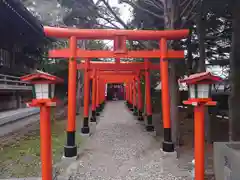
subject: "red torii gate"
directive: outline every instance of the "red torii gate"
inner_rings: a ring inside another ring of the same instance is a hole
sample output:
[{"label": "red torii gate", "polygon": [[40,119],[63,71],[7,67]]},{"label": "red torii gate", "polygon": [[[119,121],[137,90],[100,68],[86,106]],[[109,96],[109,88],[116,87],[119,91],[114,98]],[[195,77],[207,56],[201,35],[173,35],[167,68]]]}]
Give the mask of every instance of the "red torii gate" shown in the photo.
[{"label": "red torii gate", "polygon": [[[133,72],[132,75],[129,71],[126,75],[126,73],[123,73],[120,75],[115,72],[110,72],[112,71],[106,72],[97,72],[96,74],[96,70],[95,68],[92,72],[92,74],[89,73],[88,75],[92,80],[92,113],[91,122],[96,122],[96,117],[102,109],[105,101],[105,84],[108,83],[125,83],[129,81],[133,81],[133,79],[135,75]],[[88,119],[89,113],[88,115],[89,109],[88,111],[89,100],[86,100],[86,103],[84,103],[84,111],[85,123],[84,123],[87,129],[88,123]],[[89,91],[89,87],[85,89],[86,91],[84,92],[88,92]],[[82,130],[82,133],[87,133],[90,131],[84,132]],[[86,97],[86,94],[84,94],[84,97]],[[101,86],[101,82],[103,83]]]},{"label": "red torii gate", "polygon": [[[138,94],[140,97],[142,96],[140,84],[140,80],[139,76],[141,75],[140,69],[137,69],[139,70],[133,72],[131,71],[99,71],[98,75],[100,75],[102,79],[105,79],[107,76],[108,83],[128,83],[129,79],[132,79],[132,81],[136,80],[138,85],[137,90]],[[140,101],[141,100],[142,100],[141,97],[139,101],[138,105],[138,109],[134,103],[135,106],[133,107],[135,111],[134,115],[139,115],[139,120],[143,120],[142,113],[142,101]],[[129,109],[131,105],[134,105],[130,103],[128,99],[124,98],[126,99],[128,103],[128,105]],[[125,92],[127,92],[127,86],[125,86]],[[94,115],[95,115],[95,112],[91,113]],[[95,119],[93,116],[92,119]],[[93,78],[94,78],[93,74],[92,77]],[[149,124],[147,125],[151,125],[153,124]],[[146,128],[147,130],[150,128]],[[150,131],[154,130],[152,129],[153,130],[148,130]],[[94,93],[94,91],[91,92]],[[108,69],[107,67],[106,69]],[[158,66],[159,68],[159,65]]]},{"label": "red torii gate", "polygon": [[[145,58],[144,62],[120,62],[120,58],[116,58],[115,61],[117,62],[107,62],[91,61],[91,63],[88,63],[89,59],[88,59],[81,61],[85,64],[78,64],[78,69],[88,69],[88,70],[84,72],[86,73],[90,70],[91,72],[93,69],[97,69],[100,71],[116,71],[114,72],[130,71],[134,70],[135,71],[139,71],[139,72],[143,70],[145,71],[145,82],[146,100],[147,104],[146,105],[147,123],[146,130],[149,131],[154,131],[154,127],[152,121],[152,107],[151,103],[150,86],[150,79],[149,81],[150,76],[148,71],[151,70],[159,70],[159,64],[149,62],[147,58]],[[138,109],[136,105],[137,104],[131,104],[136,101],[127,101],[127,104],[130,109],[130,110],[134,110],[134,115],[139,115],[139,120],[143,120],[141,106],[142,108],[142,103],[138,104]],[[184,56],[183,51],[169,51],[168,54],[169,58],[183,58]],[[96,114],[94,108],[92,111],[93,117],[90,118],[95,122],[95,116]],[[101,104],[95,109],[100,110],[101,110],[102,104]],[[136,84],[138,84],[138,89],[140,89],[140,82]],[[85,121],[87,122],[88,117],[86,116]],[[85,133],[90,131],[88,129]],[[132,85],[131,87],[136,87]],[[86,109],[86,113],[87,115],[87,111]],[[83,96],[86,97],[86,95]]]},{"label": "red torii gate", "polygon": [[[50,57],[63,57],[70,58],[69,63],[68,104],[68,115],[67,138],[67,144],[65,147],[65,157],[72,157],[77,155],[77,149],[75,143],[75,137],[76,93],[76,78],[77,64],[76,57],[91,58],[95,57],[100,58],[108,57],[121,58],[121,57],[128,58],[154,58],[160,58],[160,66],[162,85],[163,120],[164,128],[164,141],[162,146],[164,151],[170,152],[174,151],[174,147],[171,136],[170,113],[170,107],[168,85],[168,60],[167,62],[168,55],[167,44],[167,40],[178,40],[184,38],[189,34],[189,30],[166,30],[162,31],[144,30],[107,30],[63,28],[48,27],[44,27],[45,34],[48,36],[60,38],[68,38],[70,46],[69,49],[59,50],[50,51]],[[103,39],[114,40],[114,51],[83,50],[77,49],[77,39]],[[128,51],[126,45],[126,40],[160,40],[159,44],[161,48],[160,50],[152,51]],[[119,65],[119,61],[117,64]]]},{"label": "red torii gate", "polygon": [[[88,59],[87,58],[85,62],[84,60],[84,64],[80,64],[78,65],[78,69],[85,69],[92,70],[92,68],[96,69],[96,68],[103,71],[110,71],[112,74],[113,70],[116,73],[123,73],[123,69],[125,73],[133,70],[138,72],[138,74],[139,74],[141,70],[145,70],[147,68],[154,70],[159,70],[159,64],[154,64],[147,61],[145,62],[147,63],[141,62],[134,62],[130,63],[128,62],[124,63],[120,63],[120,59],[116,58],[117,63],[115,63],[103,62],[102,64],[98,62],[85,63],[86,62],[90,60]],[[149,131],[153,131],[154,127],[152,123],[152,116],[151,103],[150,86],[147,86],[146,89],[150,89],[146,92],[150,94],[146,97],[150,99],[149,101],[146,101],[151,104],[147,105],[150,109],[148,107],[147,116],[147,123],[146,130]],[[131,109],[129,110],[134,110],[134,114],[135,116],[139,115],[139,120],[143,120],[142,111],[142,102],[138,103],[138,107],[136,104],[136,101],[133,101],[127,100],[127,106]],[[100,114],[95,112],[97,108],[97,111],[101,111],[104,104],[100,104],[96,109],[92,108],[92,115],[91,119],[94,123],[96,120],[95,116]],[[141,90],[140,83],[140,79],[136,78],[138,82],[138,91],[140,96],[142,96],[140,90]],[[86,114],[85,118],[84,119],[86,123],[83,124],[87,124],[88,115],[87,110],[85,110]],[[118,66],[116,66],[121,64],[122,65],[121,67],[121,71],[119,71]],[[88,130],[83,133],[87,133],[90,131]],[[149,72],[145,75],[149,76]],[[86,74],[89,71],[85,71]],[[130,64],[132,67],[129,68]],[[136,87],[132,85],[131,87]],[[133,96],[135,99],[135,94]],[[115,66],[114,68],[111,66]],[[131,92],[135,93],[135,91]],[[85,107],[87,108],[87,104]],[[116,78],[116,77],[117,76],[113,77]],[[150,77],[146,78],[149,79],[149,78]],[[83,96],[86,97],[86,95]],[[91,68],[86,68],[89,67]]]}]

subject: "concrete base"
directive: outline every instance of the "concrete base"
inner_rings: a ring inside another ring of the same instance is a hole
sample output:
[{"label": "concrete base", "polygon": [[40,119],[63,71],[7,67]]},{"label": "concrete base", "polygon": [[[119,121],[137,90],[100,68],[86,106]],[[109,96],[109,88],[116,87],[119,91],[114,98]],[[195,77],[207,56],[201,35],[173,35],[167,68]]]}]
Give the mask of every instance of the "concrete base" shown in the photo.
[{"label": "concrete base", "polygon": [[90,122],[95,122],[95,124],[97,120],[96,117],[92,116],[90,119]]},{"label": "concrete base", "polygon": [[129,109],[132,108],[132,104],[128,103],[127,106]]},{"label": "concrete base", "polygon": [[63,155],[61,159],[65,161],[65,160],[68,161],[72,161],[77,160],[78,155],[77,157],[77,155],[73,157],[67,157]]},{"label": "concrete base", "polygon": [[176,151],[170,152],[166,152],[161,149],[160,150],[163,154],[164,159],[176,159],[177,157],[177,152]]},{"label": "concrete base", "polygon": [[134,111],[133,110],[133,115],[136,116],[138,116],[138,112]]},{"label": "concrete base", "polygon": [[143,116],[138,116],[138,120],[140,121],[144,121],[144,120]]},{"label": "concrete base", "polygon": [[71,158],[77,156],[77,146],[76,145],[74,146],[66,146],[65,144],[64,149],[64,157],[69,158]]},{"label": "concrete base", "polygon": [[96,111],[94,110],[92,110],[92,115],[90,119],[90,122],[96,122]]},{"label": "concrete base", "polygon": [[155,131],[154,130],[154,126],[152,125],[148,125],[144,128],[146,128],[146,131],[151,132]]},{"label": "concrete base", "polygon": [[89,137],[90,135],[90,133],[86,134],[84,134],[80,132],[80,136],[85,137]]},{"label": "concrete base", "polygon": [[81,133],[84,134],[89,134],[90,130],[90,128],[88,127],[82,127],[81,129]]},{"label": "concrete base", "polygon": [[164,141],[162,144],[162,148],[164,152],[174,152],[174,144],[175,143],[171,142]]},{"label": "concrete base", "polygon": [[137,107],[133,107],[133,114],[134,116],[138,116],[138,111]]}]

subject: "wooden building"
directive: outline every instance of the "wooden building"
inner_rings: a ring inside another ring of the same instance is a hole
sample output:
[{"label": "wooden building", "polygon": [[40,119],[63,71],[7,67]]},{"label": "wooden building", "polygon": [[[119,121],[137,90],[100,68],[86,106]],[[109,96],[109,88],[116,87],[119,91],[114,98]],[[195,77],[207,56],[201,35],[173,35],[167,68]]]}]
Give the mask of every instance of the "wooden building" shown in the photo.
[{"label": "wooden building", "polygon": [[23,103],[24,99],[29,97],[30,92],[32,87],[20,82],[19,76],[29,73],[35,68],[35,66],[41,57],[43,44],[47,42],[47,38],[44,36],[43,27],[41,23],[27,10],[19,0],[0,0],[0,66],[0,111],[7,109],[19,108]]}]

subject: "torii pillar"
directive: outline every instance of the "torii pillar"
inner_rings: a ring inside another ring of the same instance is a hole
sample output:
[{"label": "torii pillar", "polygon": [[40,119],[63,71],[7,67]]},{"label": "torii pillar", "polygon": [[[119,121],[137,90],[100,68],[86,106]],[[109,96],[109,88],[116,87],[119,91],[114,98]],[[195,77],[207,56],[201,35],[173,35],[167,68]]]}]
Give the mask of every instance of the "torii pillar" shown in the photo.
[{"label": "torii pillar", "polygon": [[169,84],[169,80],[168,75],[169,77],[168,69],[167,50],[167,40],[164,38],[163,37],[160,41],[160,47],[161,53],[160,66],[161,80],[161,84],[162,94],[161,92],[162,98],[162,108],[164,132],[164,140],[162,146],[163,151],[166,152],[173,152],[174,150],[174,144],[172,140],[171,131],[170,109],[170,103]]},{"label": "torii pillar", "polygon": [[145,58],[144,60],[145,66],[145,92],[146,108],[146,116],[147,114],[146,129],[148,131],[154,131],[154,128],[152,120],[152,110],[151,93],[151,89],[150,91],[151,86],[150,79],[149,64],[149,60]]},{"label": "torii pillar", "polygon": [[90,60],[88,57],[85,61],[86,67],[85,66],[84,81],[84,111],[83,124],[81,129],[81,133],[84,134],[89,134],[90,131],[89,126],[89,107],[90,91],[90,87],[89,72],[89,68]]},{"label": "torii pillar", "polygon": [[75,124],[76,118],[76,85],[77,77],[76,79],[77,71],[77,63],[76,59],[77,47],[77,41],[76,37],[72,36],[69,41],[70,54],[68,74],[68,112],[67,131],[67,142],[65,146],[64,147],[64,156],[67,157],[75,157],[77,154],[77,147],[75,143],[75,139],[76,123]]},{"label": "torii pillar", "polygon": [[99,82],[100,84],[99,71],[97,71],[96,86],[96,116],[99,116],[100,114],[99,101],[100,103],[100,91],[99,93],[100,89],[100,85]]},{"label": "torii pillar", "polygon": [[96,122],[96,89],[97,91],[96,86],[96,69],[93,70],[92,85],[92,103],[91,107],[92,109],[92,113],[91,122]]},{"label": "torii pillar", "polygon": [[137,78],[134,78],[133,85],[133,115],[136,116],[138,115],[137,102],[137,95],[136,84],[136,80],[135,79]]},{"label": "torii pillar", "polygon": [[142,114],[142,107],[143,109],[142,105],[143,107],[142,103],[143,105],[142,100],[142,94],[141,87],[141,83],[140,74],[137,78],[137,85],[138,99],[138,103],[137,101],[138,105],[138,119],[139,121],[143,121],[144,120]]},{"label": "torii pillar", "polygon": [[99,98],[100,96],[99,107],[100,112],[103,110],[104,106],[104,87],[105,85],[101,79],[100,81],[100,92],[99,90],[100,95]]},{"label": "torii pillar", "polygon": [[125,83],[124,91],[125,93],[125,103],[128,108],[129,101],[128,92],[128,83]]},{"label": "torii pillar", "polygon": [[130,101],[129,100],[130,104],[129,107],[130,111],[133,111],[134,107],[133,109],[133,82],[130,82],[129,87]]}]

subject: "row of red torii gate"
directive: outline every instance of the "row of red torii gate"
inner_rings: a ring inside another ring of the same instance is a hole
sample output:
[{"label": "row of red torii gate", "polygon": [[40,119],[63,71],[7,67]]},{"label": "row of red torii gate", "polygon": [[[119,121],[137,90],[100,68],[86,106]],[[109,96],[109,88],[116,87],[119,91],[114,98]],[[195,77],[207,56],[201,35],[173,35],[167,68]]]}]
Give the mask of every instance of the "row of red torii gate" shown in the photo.
[{"label": "row of red torii gate", "polygon": [[[68,91],[68,107],[67,134],[67,141],[64,147],[64,157],[75,157],[77,154],[77,147],[75,142],[76,122],[76,94],[77,70],[84,70],[84,105],[83,124],[81,130],[81,134],[89,134],[90,130],[89,123],[96,123],[96,118],[103,109],[105,102],[105,90],[106,84],[119,83],[124,83],[126,105],[137,116],[139,121],[143,121],[143,107],[144,107],[141,89],[141,78],[145,77],[145,83],[146,131],[154,131],[154,127],[152,121],[152,113],[150,87],[150,70],[160,70],[161,83],[163,127],[164,135],[162,146],[164,152],[174,152],[174,145],[171,135],[170,104],[170,100],[168,76],[168,60],[173,59],[184,59],[184,50],[168,50],[167,40],[180,40],[187,37],[190,31],[186,30],[167,30],[163,31],[141,30],[103,30],[66,28],[44,27],[45,34],[50,37],[69,39],[69,48],[63,49],[49,50],[49,58],[69,58],[69,68]],[[220,79],[208,73],[201,73],[201,74],[190,76],[186,81],[194,85],[190,87],[190,99],[184,104],[190,104],[195,106],[195,142],[195,175],[197,180],[204,180],[204,174],[204,106],[217,104],[212,102],[205,90],[206,85]],[[52,179],[52,175],[51,152],[51,141],[50,126],[48,120],[50,118],[49,107],[53,99],[33,99],[32,104],[41,108],[40,115],[41,152],[42,170],[42,179],[47,180]],[[85,50],[77,47],[77,39],[86,40],[114,40],[114,46],[113,50]],[[127,40],[150,40],[159,41],[159,49],[153,50],[142,50],[132,51],[127,49]],[[46,83],[45,79],[57,82],[61,80],[48,74],[41,75],[45,80],[39,80],[39,76],[35,75],[21,78],[27,81],[37,79],[39,84]],[[121,62],[121,58],[143,58],[145,62]],[[96,62],[90,60],[94,58],[114,58],[116,62]],[[89,116],[90,92],[92,93],[91,118]],[[149,58],[155,58],[160,59],[160,63],[150,63]],[[92,91],[90,91],[90,83],[92,83]],[[81,64],[76,62],[81,58]],[[198,93],[198,88],[201,92]],[[195,84],[198,82],[199,86]]]},{"label": "row of red torii gate", "polygon": [[[83,126],[80,133],[87,134],[90,132],[89,127],[89,105],[90,79],[92,79],[92,114],[91,121],[96,123],[96,115],[103,107],[105,100],[105,83],[125,83],[125,88],[127,104],[129,107],[133,107],[135,114],[138,113],[140,121],[142,118],[142,111],[143,105],[141,96],[142,96],[140,84],[140,77],[143,73],[145,76],[146,105],[147,121],[146,129],[153,132],[154,128],[152,122],[152,112],[150,92],[149,70],[160,70],[161,76],[162,92],[163,116],[164,132],[163,151],[170,152],[174,151],[174,147],[171,136],[170,107],[168,84],[168,59],[184,59],[184,51],[180,51],[168,50],[167,45],[167,40],[179,40],[188,36],[189,30],[183,30],[150,31],[142,30],[134,31],[128,30],[85,30],[69,29],[49,27],[45,27],[44,29],[47,36],[50,36],[60,38],[69,38],[69,49],[50,50],[49,57],[54,58],[69,58],[68,102],[68,113],[67,136],[67,143],[65,147],[65,157],[72,157],[77,155],[77,149],[75,143],[75,135],[76,127],[75,123],[76,119],[76,74],[78,69],[84,70],[84,113]],[[79,49],[77,46],[77,39],[91,39],[114,40],[114,46],[113,51],[87,50]],[[126,44],[127,40],[158,40],[160,49],[158,50],[129,51]],[[115,58],[115,63],[105,63],[107,62],[97,63],[91,62],[91,58]],[[134,62],[122,63],[120,58],[144,58],[144,62]],[[153,64],[149,62],[149,58],[160,58],[160,64]],[[77,58],[83,58],[83,62],[77,65]]]}]

